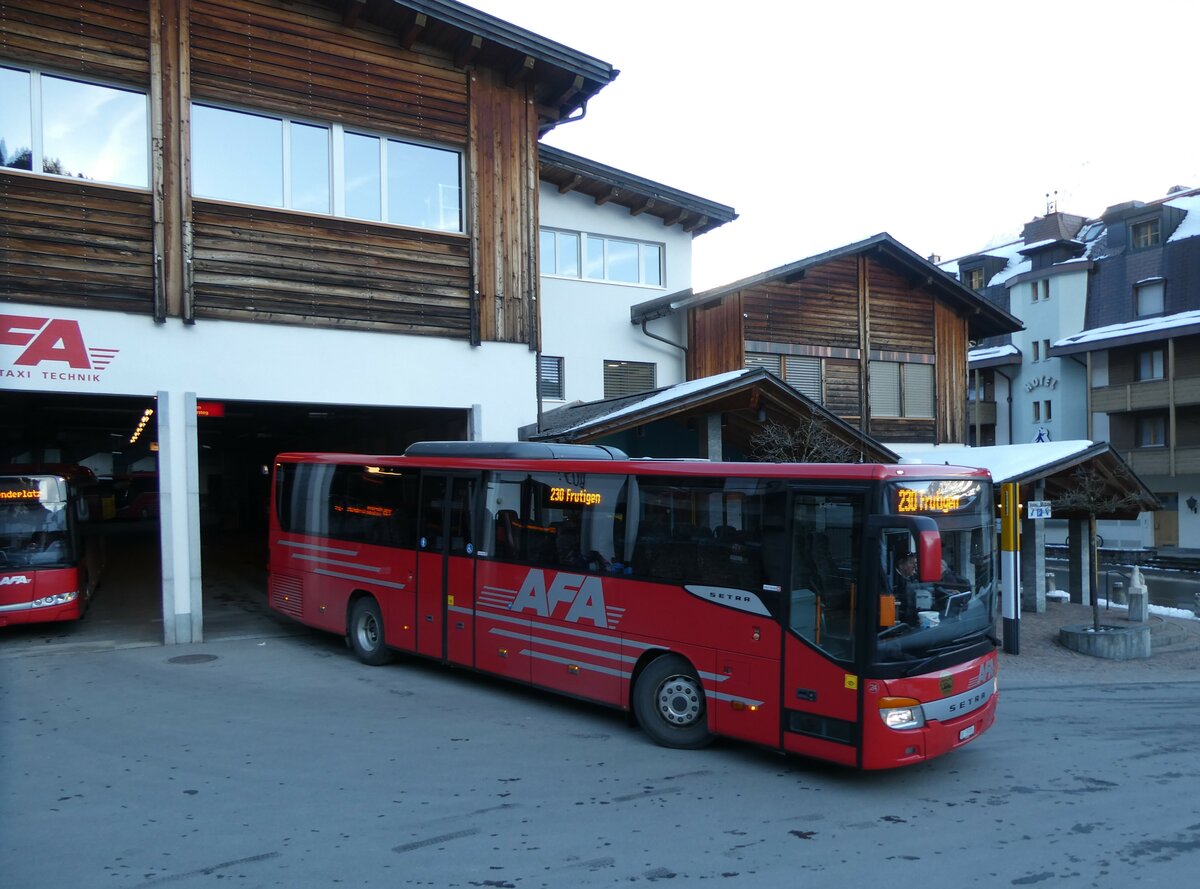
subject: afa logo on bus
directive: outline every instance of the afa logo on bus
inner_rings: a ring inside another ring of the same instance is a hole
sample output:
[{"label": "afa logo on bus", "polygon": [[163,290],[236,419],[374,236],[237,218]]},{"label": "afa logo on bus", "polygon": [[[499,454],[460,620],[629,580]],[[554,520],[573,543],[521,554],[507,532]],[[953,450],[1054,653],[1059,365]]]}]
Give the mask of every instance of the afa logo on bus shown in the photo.
[{"label": "afa logo on bus", "polygon": [[16,347],[22,350],[12,362],[13,369],[4,375],[19,378],[32,378],[32,369],[48,363],[66,364],[71,370],[100,372],[107,368],[118,353],[119,349],[87,346],[79,322],[72,319],[0,314],[0,346]]}]

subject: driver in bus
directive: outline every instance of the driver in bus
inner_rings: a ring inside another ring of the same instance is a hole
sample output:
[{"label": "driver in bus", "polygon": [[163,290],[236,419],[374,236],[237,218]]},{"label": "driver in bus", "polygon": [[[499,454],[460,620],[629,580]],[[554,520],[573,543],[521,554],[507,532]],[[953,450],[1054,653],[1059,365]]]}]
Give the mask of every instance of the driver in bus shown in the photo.
[{"label": "driver in bus", "polygon": [[917,589],[918,583],[917,571],[918,565],[916,553],[906,551],[899,554],[896,559],[892,582],[893,594],[897,601],[899,612],[898,617],[901,622],[914,626],[918,625]]}]

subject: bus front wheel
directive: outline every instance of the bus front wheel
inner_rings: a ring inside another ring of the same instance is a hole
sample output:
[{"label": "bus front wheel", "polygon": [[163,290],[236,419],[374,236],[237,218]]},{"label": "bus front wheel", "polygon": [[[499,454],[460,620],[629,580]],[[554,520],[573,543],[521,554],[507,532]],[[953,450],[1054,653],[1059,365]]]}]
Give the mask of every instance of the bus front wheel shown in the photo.
[{"label": "bus front wheel", "polygon": [[356,656],[365,664],[376,666],[387,664],[392,658],[392,654],[385,643],[383,618],[378,604],[373,598],[365,597],[356,601],[351,608],[347,637],[351,648]]},{"label": "bus front wheel", "polygon": [[646,733],[658,744],[671,748],[696,749],[705,746],[711,739],[708,730],[704,689],[696,672],[684,658],[673,654],[659,657],[648,665],[639,676],[635,687],[633,705],[638,722]]}]

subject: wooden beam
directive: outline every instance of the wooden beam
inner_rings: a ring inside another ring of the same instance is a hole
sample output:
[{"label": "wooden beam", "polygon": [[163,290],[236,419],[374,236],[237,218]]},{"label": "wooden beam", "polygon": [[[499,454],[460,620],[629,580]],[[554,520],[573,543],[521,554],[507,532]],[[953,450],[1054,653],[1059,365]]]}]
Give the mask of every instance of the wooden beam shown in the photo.
[{"label": "wooden beam", "polygon": [[582,175],[576,173],[572,178],[558,187],[558,192],[561,194],[565,194],[574,190],[582,183],[583,179]]},{"label": "wooden beam", "polygon": [[556,98],[551,103],[557,110],[582,90],[583,84],[583,79],[582,75],[576,75],[568,87]]},{"label": "wooden beam", "polygon": [[638,216],[652,209],[656,204],[655,199],[651,198],[645,201],[641,206],[631,209],[631,215]]},{"label": "wooden beam", "polygon": [[517,85],[526,79],[533,71],[535,64],[535,59],[531,56],[526,55],[509,73],[507,77],[507,85],[511,87]]},{"label": "wooden beam", "polygon": [[483,38],[479,35],[470,35],[469,39],[465,40],[459,47],[455,55],[454,65],[458,68],[464,68],[472,61],[479,51],[482,45]]},{"label": "wooden beam", "polygon": [[360,14],[364,8],[367,0],[344,0],[342,22],[345,27],[354,28],[357,24]]},{"label": "wooden beam", "polygon": [[664,226],[669,227],[681,222],[688,214],[686,210],[679,209],[676,213],[663,219]]},{"label": "wooden beam", "polygon": [[424,31],[427,25],[427,16],[423,13],[415,13],[413,19],[405,29],[400,40],[401,46],[406,50],[410,50],[415,43]]},{"label": "wooden beam", "polygon": [[705,215],[700,215],[695,221],[684,226],[684,231],[690,233],[707,225],[709,218]]},{"label": "wooden beam", "polygon": [[604,205],[617,197],[620,193],[619,189],[614,188],[610,188],[607,192],[594,198],[597,205]]},{"label": "wooden beam", "polygon": [[783,279],[783,283],[788,284],[794,284],[804,279],[806,274],[806,269],[801,269],[788,275]]}]

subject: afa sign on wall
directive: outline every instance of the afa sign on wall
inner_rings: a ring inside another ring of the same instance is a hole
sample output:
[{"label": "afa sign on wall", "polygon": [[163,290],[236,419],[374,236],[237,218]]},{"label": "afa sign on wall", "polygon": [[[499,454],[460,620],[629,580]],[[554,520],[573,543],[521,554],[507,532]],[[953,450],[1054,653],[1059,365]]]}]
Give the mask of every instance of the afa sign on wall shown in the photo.
[{"label": "afa sign on wall", "polygon": [[88,342],[79,321],[66,318],[0,314],[0,383],[24,382],[52,387],[68,383],[72,389],[88,388],[88,384],[101,384],[103,373],[118,355],[119,350]]}]

